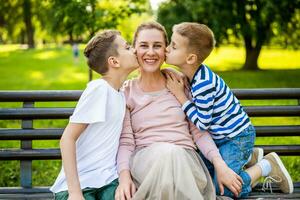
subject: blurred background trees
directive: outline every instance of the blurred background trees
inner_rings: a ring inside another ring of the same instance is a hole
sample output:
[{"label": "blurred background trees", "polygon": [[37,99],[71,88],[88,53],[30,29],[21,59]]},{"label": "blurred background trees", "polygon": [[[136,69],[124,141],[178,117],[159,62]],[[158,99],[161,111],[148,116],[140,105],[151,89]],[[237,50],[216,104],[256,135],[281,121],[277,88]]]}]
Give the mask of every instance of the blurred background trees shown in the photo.
[{"label": "blurred background trees", "polygon": [[36,42],[42,43],[53,42],[62,42],[86,41],[98,31],[102,29],[115,28],[126,19],[130,18],[132,15],[146,13],[150,8],[149,2],[145,0],[58,0],[12,0],[4,1],[1,0],[0,7],[0,29],[1,33],[0,38],[0,43],[16,43],[27,44],[29,48],[34,48]]},{"label": "blurred background trees", "polygon": [[258,69],[258,58],[263,45],[273,45],[294,48],[299,48],[300,40],[300,0],[289,1],[273,0],[233,0],[229,1],[219,0],[187,0],[183,1],[175,0],[165,1],[159,8],[158,13],[158,21],[162,23],[167,29],[170,34],[172,25],[184,21],[192,21],[206,24],[214,31],[217,42],[217,45],[232,43],[238,45],[244,45],[246,53],[245,63],[243,69],[254,70]]},{"label": "blurred background trees", "polygon": [[1,0],[0,7],[0,44],[18,43],[23,44],[27,44],[28,48],[34,48],[36,44],[85,42],[101,29],[114,28],[122,29],[121,30],[126,39],[131,40],[134,29],[141,21],[152,19],[156,19],[165,26],[170,36],[172,25],[185,21],[193,21],[206,24],[214,31],[218,46],[223,45],[233,44],[237,46],[243,46],[245,50],[245,59],[243,69],[252,70],[259,69],[258,60],[262,47],[266,45],[278,46],[285,48],[298,49],[300,44],[300,0],[287,1],[277,0],[233,0],[229,1],[219,0],[163,0],[156,11],[151,10],[150,2],[146,0],[6,0]]}]

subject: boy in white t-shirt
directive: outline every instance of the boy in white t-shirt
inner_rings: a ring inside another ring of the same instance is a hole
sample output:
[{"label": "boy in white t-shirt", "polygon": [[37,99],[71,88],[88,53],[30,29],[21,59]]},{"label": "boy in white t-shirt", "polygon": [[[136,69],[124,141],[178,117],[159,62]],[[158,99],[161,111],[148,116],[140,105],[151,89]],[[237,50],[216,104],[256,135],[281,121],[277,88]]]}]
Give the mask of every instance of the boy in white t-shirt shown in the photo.
[{"label": "boy in white t-shirt", "polygon": [[54,193],[55,199],[65,199],[63,200],[82,199],[90,200],[99,199],[103,200],[110,199],[114,199],[115,190],[118,184],[117,178],[118,178],[116,166],[116,156],[119,144],[119,140],[126,106],[124,95],[119,90],[129,73],[138,67],[138,64],[135,53],[129,44],[121,37],[120,32],[112,30],[108,30],[98,34],[89,41],[85,49],[84,53],[87,58],[87,62],[90,68],[102,75],[102,79],[94,80],[88,83],[87,87],[82,94],[77,105],[63,134],[60,143],[63,166],[54,184],[50,189]]}]

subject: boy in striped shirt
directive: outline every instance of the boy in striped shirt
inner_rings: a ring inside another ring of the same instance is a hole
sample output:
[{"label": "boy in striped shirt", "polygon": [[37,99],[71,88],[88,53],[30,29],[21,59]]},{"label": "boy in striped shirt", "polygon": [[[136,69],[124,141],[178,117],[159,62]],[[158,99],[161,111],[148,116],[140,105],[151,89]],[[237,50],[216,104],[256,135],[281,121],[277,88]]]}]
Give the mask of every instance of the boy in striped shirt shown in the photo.
[{"label": "boy in striped shirt", "polygon": [[[285,193],[293,193],[293,184],[290,176],[279,157],[275,152],[270,153],[253,165],[244,170],[245,166],[251,157],[253,150],[255,138],[255,130],[250,121],[248,116],[239,102],[225,82],[207,66],[202,63],[209,55],[214,48],[215,42],[213,33],[206,25],[195,23],[185,22],[174,26],[170,44],[167,48],[166,59],[166,63],[174,65],[179,67],[189,80],[191,87],[192,100],[189,100],[184,93],[184,80],[170,70],[166,73],[167,79],[167,87],[176,97],[182,105],[182,108],[190,120],[201,130],[206,130],[210,132],[225,162],[235,173],[241,177],[243,181],[241,190],[238,186],[240,183],[232,183],[235,179],[231,176],[223,173],[221,168],[213,167],[211,163],[204,158],[204,160],[212,176],[216,189],[217,194],[233,197],[238,192],[238,197],[245,197],[250,193],[252,188],[261,176],[267,177],[267,179],[277,183],[281,190]],[[228,187],[231,185],[236,185],[236,187]]]}]

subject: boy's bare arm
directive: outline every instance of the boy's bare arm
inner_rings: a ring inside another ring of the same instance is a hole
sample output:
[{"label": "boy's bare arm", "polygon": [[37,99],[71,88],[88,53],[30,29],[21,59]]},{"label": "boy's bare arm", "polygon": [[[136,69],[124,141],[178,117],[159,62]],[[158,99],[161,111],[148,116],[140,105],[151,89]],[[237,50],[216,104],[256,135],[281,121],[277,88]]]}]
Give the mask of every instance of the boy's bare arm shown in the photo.
[{"label": "boy's bare arm", "polygon": [[188,99],[185,93],[185,84],[183,79],[179,77],[176,77],[172,72],[168,72],[167,74],[166,72],[167,82],[166,87],[167,85],[167,87],[177,99],[181,104],[182,106],[187,100],[188,102]]},{"label": "boy's bare arm", "polygon": [[80,185],[77,168],[76,155],[76,142],[81,133],[85,130],[88,124],[70,123],[69,123],[65,129],[61,139],[60,141],[60,145],[62,157],[63,166],[65,173],[67,181],[69,197],[69,200],[74,199],[84,199],[83,196]]}]

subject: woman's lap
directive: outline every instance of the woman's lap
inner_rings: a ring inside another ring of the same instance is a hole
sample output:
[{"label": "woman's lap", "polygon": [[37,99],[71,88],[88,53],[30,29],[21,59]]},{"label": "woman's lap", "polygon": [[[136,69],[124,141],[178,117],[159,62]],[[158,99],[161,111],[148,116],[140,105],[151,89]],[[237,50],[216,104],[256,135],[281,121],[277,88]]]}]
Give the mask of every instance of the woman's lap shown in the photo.
[{"label": "woman's lap", "polygon": [[190,150],[170,143],[157,143],[136,151],[133,155],[130,163],[132,176],[134,180],[139,188],[135,197],[136,199],[143,198],[147,198],[147,194],[151,194],[151,198],[160,199],[202,199],[205,195],[205,199],[211,199],[215,198],[214,193],[214,188],[208,172],[205,166],[199,158],[194,150]]}]

